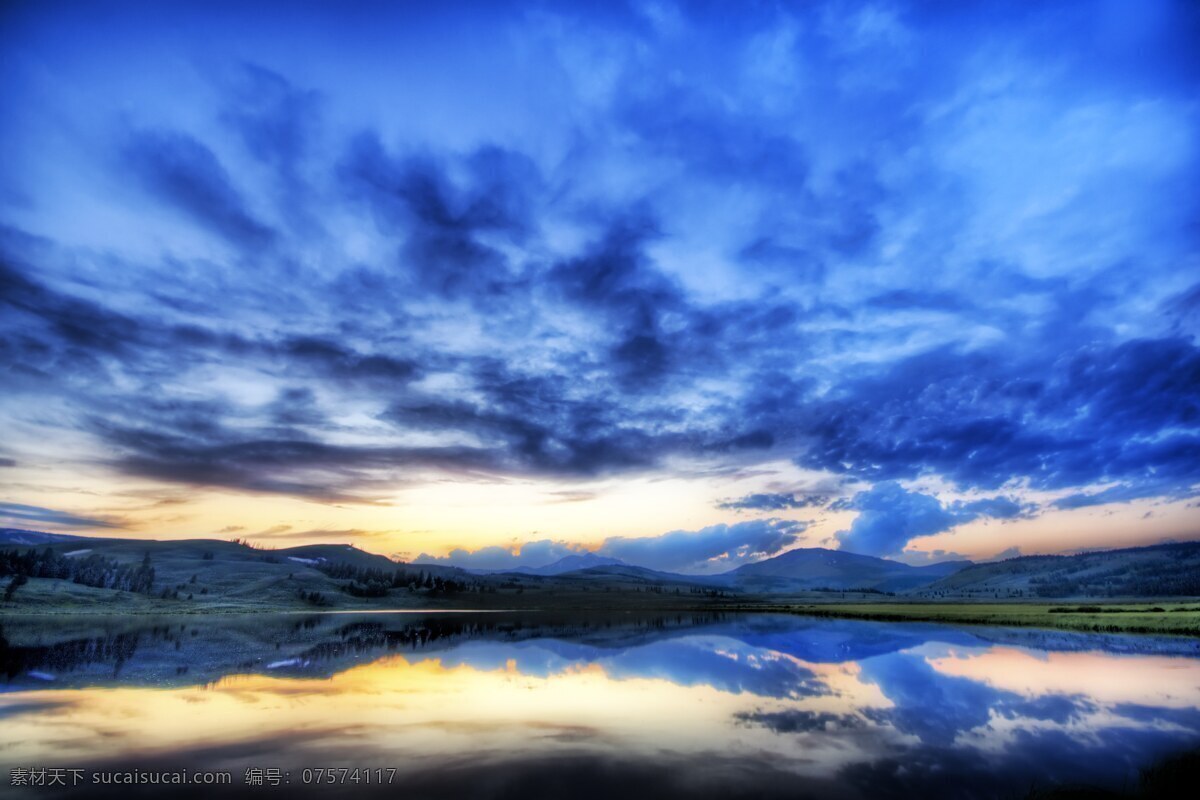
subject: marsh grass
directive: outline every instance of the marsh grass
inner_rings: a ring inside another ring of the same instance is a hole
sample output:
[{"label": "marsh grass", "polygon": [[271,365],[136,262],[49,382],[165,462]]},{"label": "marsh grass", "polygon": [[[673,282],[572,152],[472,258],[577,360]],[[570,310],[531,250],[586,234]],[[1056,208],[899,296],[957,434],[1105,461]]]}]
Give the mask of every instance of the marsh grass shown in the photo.
[{"label": "marsh grass", "polygon": [[792,612],[821,617],[832,617],[886,621],[912,621],[1003,626],[1027,626],[1102,633],[1131,633],[1200,636],[1200,607],[1194,603],[1142,602],[1065,607],[1061,604],[1013,603],[874,603],[799,605],[788,607]]}]

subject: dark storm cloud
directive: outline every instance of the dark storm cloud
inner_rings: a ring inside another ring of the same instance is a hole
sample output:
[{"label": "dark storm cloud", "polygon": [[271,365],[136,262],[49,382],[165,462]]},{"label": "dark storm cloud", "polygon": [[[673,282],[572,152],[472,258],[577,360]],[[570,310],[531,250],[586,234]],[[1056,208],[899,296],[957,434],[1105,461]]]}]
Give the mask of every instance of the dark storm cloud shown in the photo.
[{"label": "dark storm cloud", "polygon": [[210,148],[190,135],[179,131],[159,130],[138,132],[131,135],[124,151],[124,166],[138,178],[146,189],[202,224],[241,247],[260,248],[270,243],[274,236],[272,230],[252,215],[243,196],[235,186],[231,177]]}]

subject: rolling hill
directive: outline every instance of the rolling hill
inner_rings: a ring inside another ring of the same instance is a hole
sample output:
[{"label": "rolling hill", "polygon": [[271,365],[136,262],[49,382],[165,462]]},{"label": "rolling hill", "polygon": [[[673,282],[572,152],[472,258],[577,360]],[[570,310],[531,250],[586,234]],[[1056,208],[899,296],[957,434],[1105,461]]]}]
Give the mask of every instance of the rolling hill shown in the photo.
[{"label": "rolling hill", "polygon": [[[545,575],[514,572],[482,576],[451,566],[402,563],[346,545],[309,545],[272,550],[255,548],[243,542],[202,539],[170,541],[118,539],[23,532],[0,539],[0,608],[14,610],[178,612],[305,608],[351,609],[394,608],[569,608],[654,607],[707,604],[727,595],[688,578],[610,563],[571,571],[571,566],[598,562],[587,558],[559,565],[570,571]],[[150,589],[131,589],[130,575],[144,564],[154,572]],[[18,569],[29,569],[30,558],[38,564],[26,581],[13,586]]]},{"label": "rolling hill", "polygon": [[0,546],[35,546],[59,542],[87,540],[89,537],[66,534],[53,534],[37,531],[9,528],[0,528]]},{"label": "rolling hill", "polygon": [[649,569],[591,553],[569,556],[546,566],[534,568],[523,566],[508,570],[471,570],[477,574],[499,575],[512,574],[575,577],[587,580],[619,576],[637,581],[719,587],[754,593],[790,593],[818,590],[865,590],[883,592],[900,592],[929,584],[970,564],[964,561],[948,562],[922,567],[915,567],[887,559],[819,548],[800,548],[717,575],[687,575]]},{"label": "rolling hill", "polygon": [[1200,596],[1200,541],[1086,553],[1067,556],[1025,556],[992,563],[972,565],[936,581],[916,592],[917,596],[933,598],[1071,598]]},{"label": "rolling hill", "polygon": [[403,563],[347,545],[309,545],[273,550],[255,548],[244,542],[201,539],[170,541],[120,539],[0,529],[0,609],[176,612],[303,608],[364,609],[393,608],[695,608],[734,603],[739,607],[871,599],[882,593],[914,599],[955,600],[1200,596],[1200,542],[1061,556],[1031,556],[984,564],[953,562],[917,567],[885,559],[819,548],[798,549],[718,575],[698,576],[667,573],[582,553],[539,568],[482,575],[451,566]]},{"label": "rolling hill", "polygon": [[745,565],[721,576],[728,584],[744,591],[763,592],[784,592],[823,589],[849,590],[854,589],[868,589],[883,592],[901,592],[930,584],[967,566],[970,562],[945,562],[929,566],[917,567],[881,558],[821,548],[799,548],[759,562]]},{"label": "rolling hill", "polygon": [[[584,570],[596,567],[609,566],[624,566],[625,562],[619,559],[602,556],[591,552],[567,556],[549,564],[537,567],[533,567],[524,565],[512,568],[500,569],[473,569],[467,570],[475,574],[486,575],[510,573],[547,576],[556,575]],[[421,562],[416,562],[416,566],[422,566]]]}]

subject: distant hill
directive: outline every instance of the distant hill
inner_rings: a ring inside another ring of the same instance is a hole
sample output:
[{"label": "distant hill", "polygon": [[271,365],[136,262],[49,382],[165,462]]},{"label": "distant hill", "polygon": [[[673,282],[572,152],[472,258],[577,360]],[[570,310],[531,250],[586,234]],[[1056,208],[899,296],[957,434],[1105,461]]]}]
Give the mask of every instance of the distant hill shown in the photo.
[{"label": "distant hill", "polygon": [[1067,556],[1025,556],[992,563],[972,565],[920,589],[916,595],[937,598],[983,597],[990,598],[1147,597],[1200,596],[1200,541],[1096,552]]},{"label": "distant hill", "polygon": [[476,574],[493,574],[514,573],[545,576],[558,575],[603,566],[626,566],[625,562],[615,558],[601,556],[591,552],[582,554],[566,556],[552,563],[538,567],[532,567],[523,565],[514,568],[493,570],[468,570]]},{"label": "distant hill", "polygon": [[595,580],[610,579],[626,579],[637,582],[652,584],[685,584],[695,586],[716,586],[723,585],[719,579],[713,576],[702,576],[665,572],[619,562],[615,564],[602,565],[560,574],[559,577],[566,579]]},{"label": "distant hill", "polygon": [[338,545],[326,544],[297,546],[269,552],[271,556],[294,563],[315,566],[338,563],[351,565],[360,568],[393,569],[397,566],[396,562],[384,556],[364,551],[347,544]]},{"label": "distant hill", "polygon": [[779,592],[821,589],[868,589],[885,592],[902,592],[933,583],[970,565],[968,561],[945,562],[928,566],[916,567],[887,559],[822,548],[799,548],[765,560],[743,566],[721,576],[730,584],[745,591],[766,592]]},{"label": "distant hill", "polygon": [[87,541],[90,537],[67,534],[56,534],[20,529],[0,528],[0,546],[33,546],[63,542],[72,542]]},{"label": "distant hill", "polygon": [[551,564],[539,567],[523,566],[501,570],[468,570],[474,574],[495,576],[509,574],[575,577],[585,580],[622,577],[640,581],[722,587],[757,593],[790,593],[823,589],[847,590],[858,589],[886,592],[898,592],[929,584],[970,564],[966,561],[945,562],[923,567],[915,567],[891,560],[820,548],[801,548],[718,575],[687,575],[654,570],[629,564],[620,560],[589,553],[567,556]]},{"label": "distant hill", "polygon": [[551,564],[540,567],[525,570],[530,574],[549,575],[556,575],[599,567],[618,566],[628,566],[625,562],[616,558],[600,556],[594,553],[567,556]]}]

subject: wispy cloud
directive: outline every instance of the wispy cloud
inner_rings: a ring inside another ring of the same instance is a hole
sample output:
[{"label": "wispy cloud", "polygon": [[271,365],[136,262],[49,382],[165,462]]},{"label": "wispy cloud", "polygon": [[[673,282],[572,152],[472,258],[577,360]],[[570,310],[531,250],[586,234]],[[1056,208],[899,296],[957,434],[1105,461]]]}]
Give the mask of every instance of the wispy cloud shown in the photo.
[{"label": "wispy cloud", "polygon": [[727,500],[718,503],[718,508],[730,510],[745,511],[772,511],[798,509],[823,506],[828,503],[830,498],[824,495],[802,495],[795,493],[753,493],[739,498]]},{"label": "wispy cloud", "polygon": [[33,524],[64,527],[118,528],[125,527],[121,523],[107,519],[91,518],[52,509],[29,505],[5,502],[0,502],[0,518],[23,525]]}]

